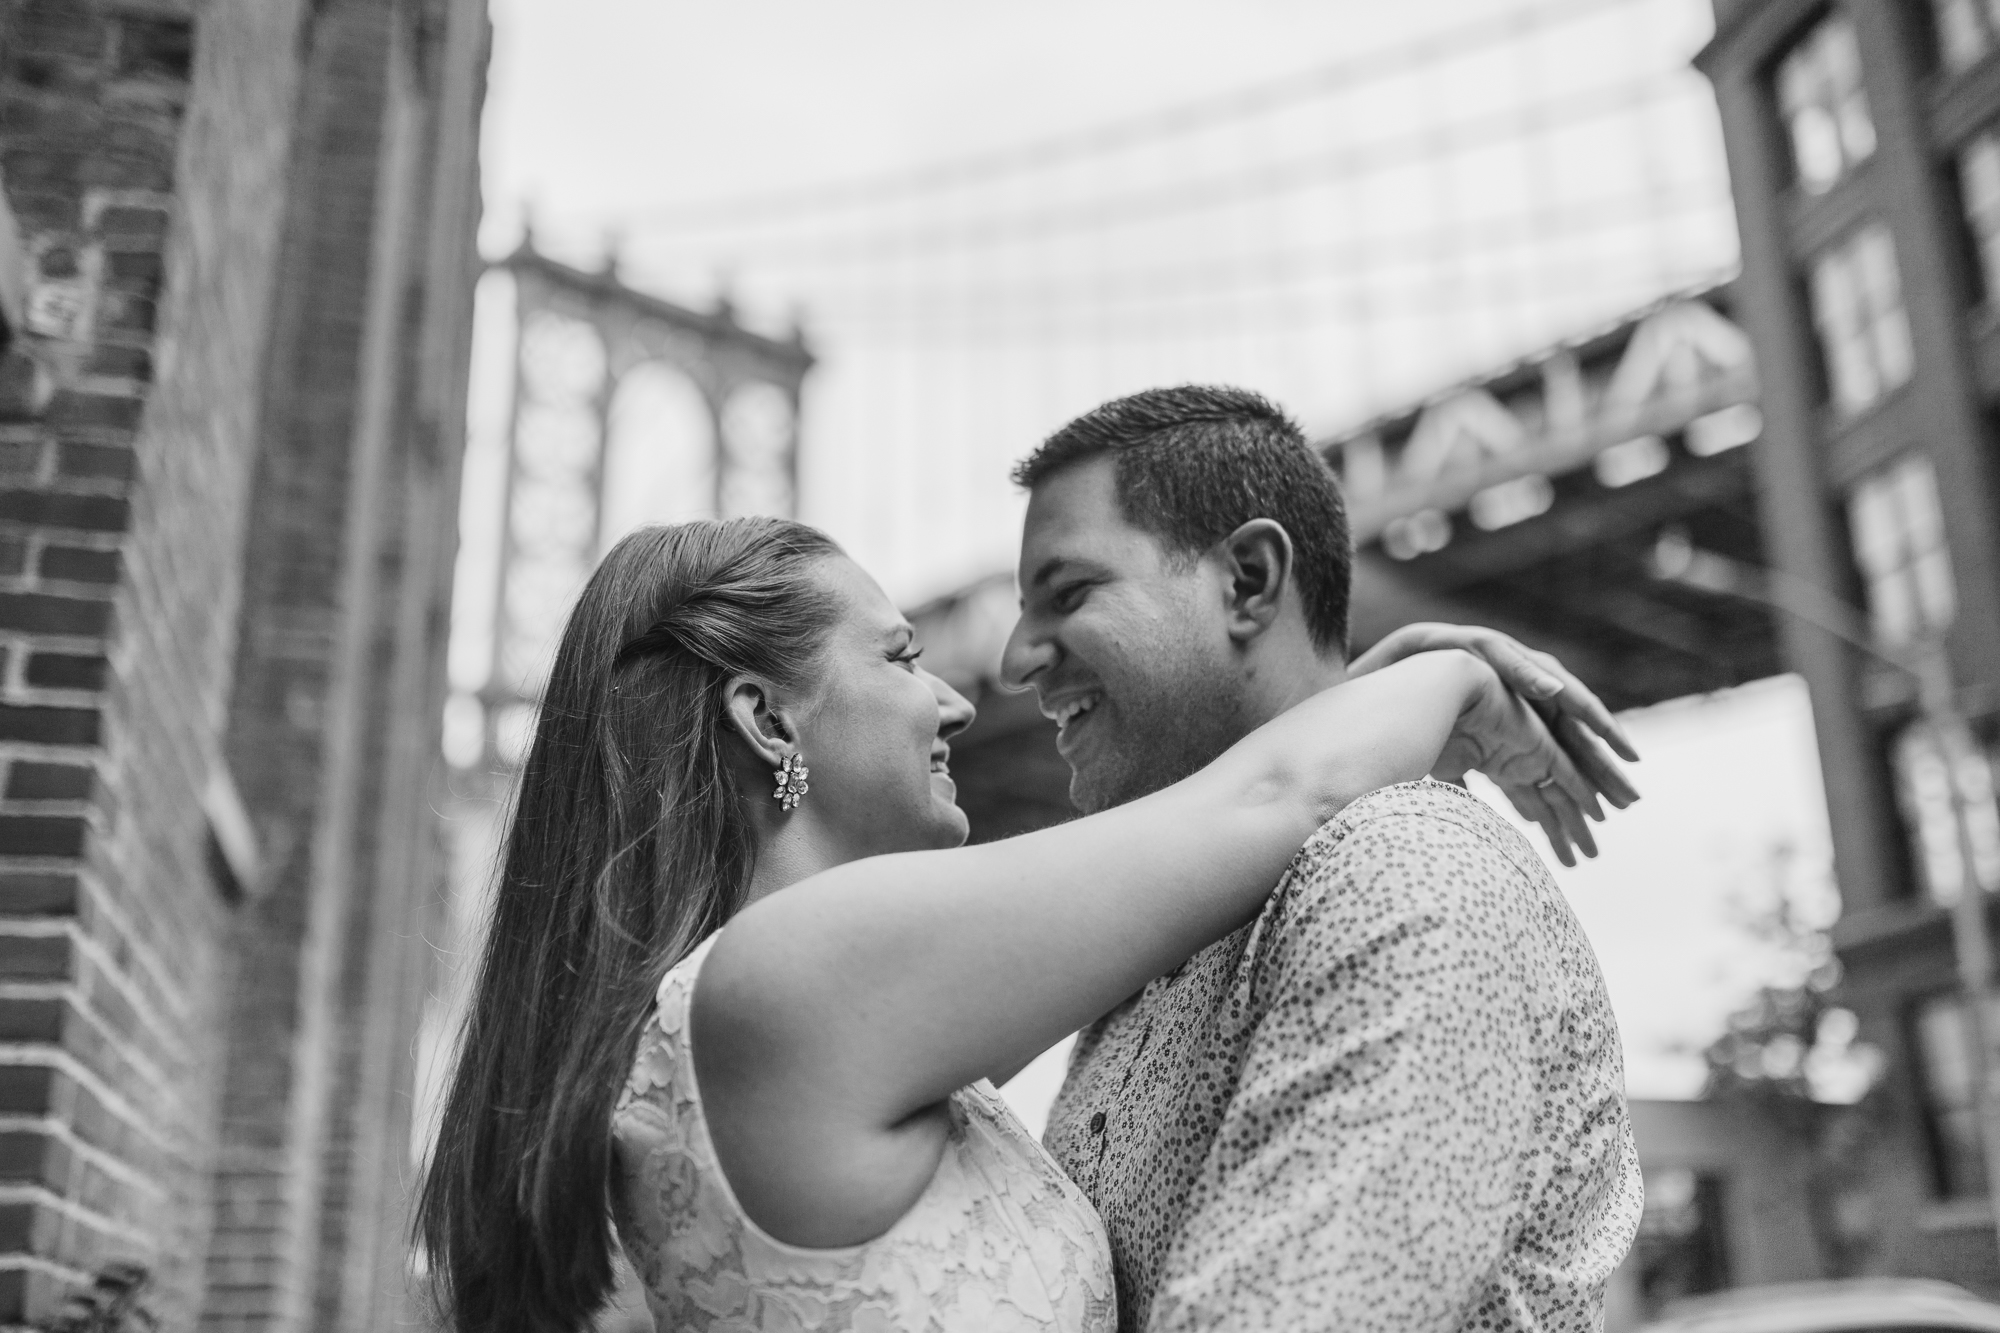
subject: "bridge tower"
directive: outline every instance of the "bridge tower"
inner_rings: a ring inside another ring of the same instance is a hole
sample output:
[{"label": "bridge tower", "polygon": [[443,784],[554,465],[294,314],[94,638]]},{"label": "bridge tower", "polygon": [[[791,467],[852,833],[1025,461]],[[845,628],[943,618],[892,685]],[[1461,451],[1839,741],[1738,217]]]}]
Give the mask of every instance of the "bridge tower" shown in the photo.
[{"label": "bridge tower", "polygon": [[[777,339],[745,329],[726,298],[703,311],[635,289],[621,280],[613,261],[593,273],[538,252],[529,238],[485,273],[476,323],[466,508],[498,511],[461,517],[471,560],[461,560],[454,598],[452,688],[444,718],[451,793],[445,803],[450,882],[446,912],[432,941],[444,965],[418,1035],[417,1135],[428,1142],[489,895],[508,789],[530,737],[541,681],[571,603],[602,553],[642,523],[755,514],[792,516],[796,509],[800,394],[814,359],[798,330]],[[475,477],[482,466],[500,475],[482,492]],[[481,519],[497,529],[479,541]]]},{"label": "bridge tower", "polygon": [[484,683],[474,696],[454,699],[458,726],[469,727],[474,708],[482,741],[474,769],[501,776],[518,763],[544,668],[572,599],[605,549],[640,522],[796,512],[800,390],[813,359],[800,332],[776,339],[745,329],[726,297],[704,312],[637,290],[621,281],[614,260],[595,273],[572,267],[537,251],[531,237],[496,267],[511,281],[514,307],[511,408],[507,418],[500,526]]}]

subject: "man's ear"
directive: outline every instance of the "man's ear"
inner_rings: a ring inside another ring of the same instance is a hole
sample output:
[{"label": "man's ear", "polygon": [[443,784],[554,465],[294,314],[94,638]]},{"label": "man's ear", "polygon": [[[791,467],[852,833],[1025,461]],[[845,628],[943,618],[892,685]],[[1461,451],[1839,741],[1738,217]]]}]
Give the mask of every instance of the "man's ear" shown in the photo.
[{"label": "man's ear", "polygon": [[1247,521],[1222,541],[1217,548],[1226,578],[1227,626],[1232,640],[1246,644],[1269,628],[1280,612],[1286,585],[1293,571],[1294,549],[1290,536],[1276,520],[1261,518]]},{"label": "man's ear", "polygon": [[780,766],[786,757],[797,752],[797,733],[783,706],[775,703],[769,683],[755,676],[739,675],[730,679],[723,688],[724,712],[729,725],[757,758],[774,769]]}]

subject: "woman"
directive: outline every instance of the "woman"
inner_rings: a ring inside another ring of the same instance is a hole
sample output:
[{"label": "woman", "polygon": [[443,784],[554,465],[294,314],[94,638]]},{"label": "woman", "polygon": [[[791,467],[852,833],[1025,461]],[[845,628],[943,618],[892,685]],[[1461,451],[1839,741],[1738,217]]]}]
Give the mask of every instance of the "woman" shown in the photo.
[{"label": "woman", "polygon": [[991,1090],[1037,1053],[1253,916],[1301,843],[1351,799],[1394,782],[1479,764],[1505,786],[1542,788],[1571,814],[1596,806],[1592,787],[1492,670],[1463,652],[1426,653],[1309,700],[1180,784],[1115,810],[998,844],[956,850],[968,832],[947,771],[948,738],[973,718],[967,701],[919,666],[910,628],[868,576],[816,530],[774,519],[647,529],[620,542],[589,581],[560,641],[522,777],[471,1009],[420,1207],[419,1234],[451,1325],[464,1330],[582,1328],[609,1291],[617,1225],[662,1329],[1113,1329],[1109,1258],[1095,1213]]}]

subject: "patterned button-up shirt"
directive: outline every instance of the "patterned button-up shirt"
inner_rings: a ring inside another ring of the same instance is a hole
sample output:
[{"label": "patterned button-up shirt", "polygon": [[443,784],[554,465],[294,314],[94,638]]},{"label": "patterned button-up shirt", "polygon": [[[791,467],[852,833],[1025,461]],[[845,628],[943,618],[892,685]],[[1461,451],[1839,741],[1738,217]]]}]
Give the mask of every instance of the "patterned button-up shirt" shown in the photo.
[{"label": "patterned button-up shirt", "polygon": [[1122,1330],[1580,1330],[1601,1328],[1604,1285],[1635,1236],[1643,1195],[1624,1099],[1620,1041],[1594,954],[1545,867],[1520,835],[1473,795],[1429,781],[1385,789],[1356,802],[1309,839],[1257,920],[1148,987],[1081,1034],[1045,1142],[1100,1210],[1112,1244]]}]

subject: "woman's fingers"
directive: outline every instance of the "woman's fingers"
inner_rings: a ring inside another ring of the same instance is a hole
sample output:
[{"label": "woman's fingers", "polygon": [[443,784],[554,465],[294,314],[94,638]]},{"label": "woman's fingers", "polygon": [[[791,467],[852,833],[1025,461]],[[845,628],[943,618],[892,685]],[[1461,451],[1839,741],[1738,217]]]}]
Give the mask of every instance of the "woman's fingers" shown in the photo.
[{"label": "woman's fingers", "polygon": [[[1547,702],[1535,704],[1535,709],[1591,791],[1602,795],[1614,808],[1624,809],[1639,798],[1639,793],[1602,740],[1573,714],[1563,713]],[[1586,803],[1594,818],[1602,820],[1603,814],[1594,799]]]},{"label": "woman's fingers", "polygon": [[[1567,756],[1558,750],[1554,755],[1550,776],[1537,785],[1537,789],[1558,818],[1568,836],[1587,857],[1596,857],[1597,849],[1585,811],[1596,806],[1595,793],[1589,784],[1577,771]],[[1597,818],[1602,819],[1602,809],[1597,807]]]},{"label": "woman's fingers", "polygon": [[1640,757],[1628,736],[1602,701],[1552,654],[1524,648],[1551,677],[1561,680],[1561,689],[1551,696],[1528,695],[1532,698],[1549,698],[1563,713],[1576,718],[1607,741],[1620,756],[1630,762],[1638,762]]},{"label": "woman's fingers", "polygon": [[1515,692],[1532,701],[1553,703],[1561,712],[1574,717],[1609,742],[1616,754],[1633,763],[1640,758],[1630,739],[1602,701],[1552,654],[1527,647],[1511,636],[1487,627],[1420,621],[1394,630],[1349,665],[1349,675],[1363,675],[1420,652],[1454,647],[1475,653],[1488,663]]},{"label": "woman's fingers", "polygon": [[1615,808],[1624,809],[1639,799],[1640,793],[1603,741],[1574,715],[1557,713],[1549,722],[1558,741],[1582,774]]},{"label": "woman's fingers", "polygon": [[1576,861],[1562,822],[1539,788],[1529,786],[1521,788],[1508,788],[1507,793],[1519,812],[1541,827],[1559,861],[1566,867],[1575,867]]}]

